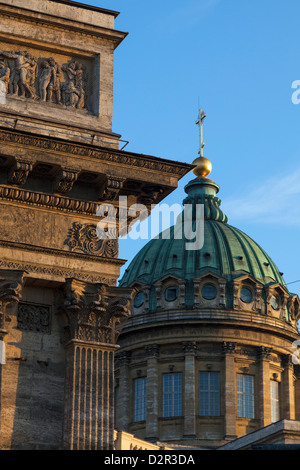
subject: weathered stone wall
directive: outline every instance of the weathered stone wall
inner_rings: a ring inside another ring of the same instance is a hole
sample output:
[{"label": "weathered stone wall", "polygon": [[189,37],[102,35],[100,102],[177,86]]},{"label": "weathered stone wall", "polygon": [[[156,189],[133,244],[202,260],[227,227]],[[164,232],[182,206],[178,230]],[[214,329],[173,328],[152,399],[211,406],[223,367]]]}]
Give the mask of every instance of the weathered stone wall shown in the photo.
[{"label": "weathered stone wall", "polygon": [[65,372],[65,355],[61,337],[62,333],[55,307],[57,294],[55,290],[48,287],[28,286],[24,291],[21,303],[17,306],[12,307],[9,312],[9,327],[6,339],[6,364],[2,365],[1,429],[0,449],[60,449],[62,444],[62,430]]}]

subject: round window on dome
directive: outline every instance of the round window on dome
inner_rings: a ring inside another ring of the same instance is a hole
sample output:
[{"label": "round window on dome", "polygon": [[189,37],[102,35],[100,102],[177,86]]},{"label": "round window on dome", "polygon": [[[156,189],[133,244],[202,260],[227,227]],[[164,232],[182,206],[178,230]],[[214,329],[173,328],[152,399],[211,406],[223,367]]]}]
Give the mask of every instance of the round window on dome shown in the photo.
[{"label": "round window on dome", "polygon": [[275,310],[279,310],[279,306],[280,304],[278,296],[273,295],[270,300],[271,307]]},{"label": "round window on dome", "polygon": [[139,308],[144,304],[145,300],[145,294],[142,292],[138,292],[134,299],[134,306],[135,308]]},{"label": "round window on dome", "polygon": [[176,300],[178,296],[178,288],[176,287],[168,287],[165,291],[165,297],[166,301],[171,302]]},{"label": "round window on dome", "polygon": [[201,294],[204,299],[211,300],[215,299],[217,295],[217,288],[212,284],[205,284],[202,289],[201,292]]},{"label": "round window on dome", "polygon": [[251,290],[247,288],[243,287],[240,291],[240,298],[244,303],[248,303],[252,302],[253,296]]}]

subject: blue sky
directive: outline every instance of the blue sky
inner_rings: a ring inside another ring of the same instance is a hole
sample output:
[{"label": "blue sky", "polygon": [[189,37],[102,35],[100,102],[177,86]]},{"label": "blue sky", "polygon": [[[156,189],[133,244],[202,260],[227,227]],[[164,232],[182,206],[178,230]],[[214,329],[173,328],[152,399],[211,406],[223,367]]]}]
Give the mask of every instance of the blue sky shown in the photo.
[{"label": "blue sky", "polygon": [[[115,53],[114,115],[113,131],[122,134],[122,139],[130,141],[127,150],[190,163],[198,156],[198,129],[195,124],[199,102],[207,114],[204,127],[205,155],[213,164],[212,178],[220,187],[219,197],[230,224],[243,230],[266,250],[282,272],[287,283],[300,280],[300,104],[292,103],[292,83],[300,78],[300,0],[158,0],[147,2],[139,0],[90,0],[84,2],[121,12],[115,23],[116,28],[130,33]],[[120,243],[120,257],[130,260],[144,244],[146,240],[127,240]],[[188,175],[180,181],[178,189],[164,202],[181,202],[184,197],[184,187],[193,175]],[[289,284],[290,290],[300,295],[300,283]]]}]

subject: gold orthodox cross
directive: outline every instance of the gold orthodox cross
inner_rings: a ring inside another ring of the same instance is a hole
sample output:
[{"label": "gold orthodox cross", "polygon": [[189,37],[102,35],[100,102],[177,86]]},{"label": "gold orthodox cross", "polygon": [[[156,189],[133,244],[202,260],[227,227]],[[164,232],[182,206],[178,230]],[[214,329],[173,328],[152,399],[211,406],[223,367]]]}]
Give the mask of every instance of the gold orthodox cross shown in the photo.
[{"label": "gold orthodox cross", "polygon": [[203,156],[203,149],[205,145],[205,142],[203,142],[203,121],[206,116],[206,112],[205,114],[202,109],[200,109],[198,118],[196,122],[197,125],[199,125],[200,133],[200,147],[198,153],[199,153],[202,158]]}]

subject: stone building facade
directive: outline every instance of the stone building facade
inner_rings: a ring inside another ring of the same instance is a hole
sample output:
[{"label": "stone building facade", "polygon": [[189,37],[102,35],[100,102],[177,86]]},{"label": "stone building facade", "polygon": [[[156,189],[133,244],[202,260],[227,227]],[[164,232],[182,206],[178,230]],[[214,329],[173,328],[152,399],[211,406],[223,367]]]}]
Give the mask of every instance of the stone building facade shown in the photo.
[{"label": "stone building facade", "polygon": [[[184,211],[167,237],[163,234],[149,242],[137,255],[126,270],[120,285],[134,289],[132,312],[119,338],[121,347],[116,356],[116,392],[117,400],[116,427],[153,443],[159,442],[174,448],[223,449],[248,448],[254,440],[244,438],[243,444],[227,444],[253,432],[257,439],[273,442],[300,443],[299,423],[300,419],[300,384],[298,352],[300,336],[298,331],[299,311],[299,297],[289,291],[278,268],[263,249],[247,235],[231,225],[220,207],[221,202],[217,195],[219,188],[208,176],[206,159],[201,157],[195,170],[196,177],[187,184]],[[189,204],[192,208],[194,222],[197,204],[203,204],[204,244],[200,250],[186,250],[187,239],[176,237]]]},{"label": "stone building facade", "polygon": [[[118,258],[118,233],[126,233],[127,225],[119,224],[123,207],[118,206],[119,196],[127,199],[129,204],[142,203],[150,210],[151,203],[157,203],[176,188],[178,180],[191,169],[191,165],[125,151],[121,136],[112,131],[114,51],[127,35],[113,27],[119,13],[70,1],[54,0],[0,0],[0,240],[0,414],[1,420],[0,449],[113,449],[114,436],[114,357],[121,328],[130,312],[132,289],[116,287],[121,267],[126,261]],[[100,206],[102,215],[115,215],[115,233],[101,239],[97,234]]]}]

